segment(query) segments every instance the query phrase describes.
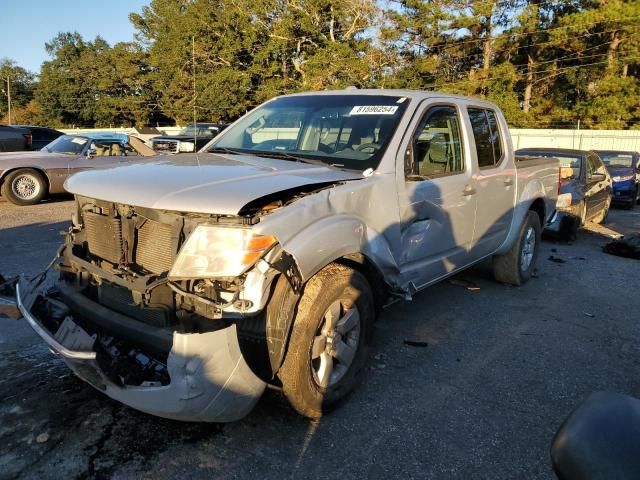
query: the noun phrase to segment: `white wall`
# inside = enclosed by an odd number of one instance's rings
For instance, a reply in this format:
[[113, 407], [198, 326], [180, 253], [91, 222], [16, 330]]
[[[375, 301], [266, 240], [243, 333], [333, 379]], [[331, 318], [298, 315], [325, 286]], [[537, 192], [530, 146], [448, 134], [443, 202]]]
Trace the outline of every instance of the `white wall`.
[[617, 150], [640, 151], [640, 130], [589, 130], [529, 129], [511, 129], [514, 149], [531, 147], [564, 148], [592, 150]]

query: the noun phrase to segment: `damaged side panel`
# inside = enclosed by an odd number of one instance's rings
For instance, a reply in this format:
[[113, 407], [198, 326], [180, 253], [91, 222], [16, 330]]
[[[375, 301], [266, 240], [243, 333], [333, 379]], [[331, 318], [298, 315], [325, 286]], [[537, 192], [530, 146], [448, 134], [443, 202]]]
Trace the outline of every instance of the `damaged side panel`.
[[293, 256], [304, 282], [329, 263], [346, 255], [361, 253], [373, 262], [382, 274], [386, 283], [394, 287], [400, 284], [399, 270], [394, 252], [399, 246], [400, 230], [397, 208], [388, 207], [397, 203], [389, 200], [397, 196], [393, 175], [375, 175], [375, 176], [325, 189], [300, 199], [293, 203], [264, 217], [254, 228], [257, 232], [267, 235], [275, 235], [285, 252]]

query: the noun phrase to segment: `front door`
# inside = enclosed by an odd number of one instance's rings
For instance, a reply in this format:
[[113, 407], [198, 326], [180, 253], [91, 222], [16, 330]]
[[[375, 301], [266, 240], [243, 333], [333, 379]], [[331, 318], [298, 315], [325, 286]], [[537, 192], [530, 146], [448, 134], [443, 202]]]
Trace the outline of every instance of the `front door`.
[[467, 262], [467, 253], [472, 243], [476, 204], [474, 182], [472, 176], [472, 166], [462, 134], [461, 107], [454, 104], [438, 104], [425, 107], [422, 111], [419, 122], [406, 148], [405, 175], [399, 190], [399, 201], [401, 221], [401, 270], [404, 282], [411, 282], [419, 288], [438, 279]]

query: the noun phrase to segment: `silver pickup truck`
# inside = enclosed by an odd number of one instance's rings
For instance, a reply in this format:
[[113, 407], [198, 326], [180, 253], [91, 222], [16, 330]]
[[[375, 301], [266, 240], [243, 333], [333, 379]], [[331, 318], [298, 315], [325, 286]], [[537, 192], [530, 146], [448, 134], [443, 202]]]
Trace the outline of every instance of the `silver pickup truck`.
[[429, 92], [348, 89], [277, 97], [241, 118], [196, 154], [76, 174], [68, 179], [65, 187], [76, 196], [77, 211], [53, 267], [34, 279], [19, 281], [16, 291], [20, 313], [77, 375], [112, 398], [140, 410], [167, 418], [194, 421], [232, 421], [247, 415], [268, 385], [280, 388], [296, 412], [316, 419], [342, 399], [356, 385], [365, 364], [376, 312], [392, 298], [409, 299], [417, 292], [490, 256], [497, 281], [520, 286], [530, 278], [537, 258], [541, 229], [552, 220], [558, 187], [558, 164], [552, 159], [515, 160], [505, 117], [495, 105], [481, 100]]

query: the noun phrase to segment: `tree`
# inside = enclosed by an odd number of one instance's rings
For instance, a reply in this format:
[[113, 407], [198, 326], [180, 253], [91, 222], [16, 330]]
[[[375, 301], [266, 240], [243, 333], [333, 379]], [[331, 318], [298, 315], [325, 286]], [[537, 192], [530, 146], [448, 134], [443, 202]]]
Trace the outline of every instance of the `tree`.
[[[34, 79], [34, 75], [23, 68], [18, 66], [15, 61], [4, 57], [0, 62], [0, 117], [3, 123], [9, 122], [8, 113], [8, 96], [10, 88], [12, 112], [12, 119], [13, 123], [17, 123], [15, 113], [28, 104], [33, 97]], [[7, 79], [10, 83], [10, 86], [7, 85]]]

